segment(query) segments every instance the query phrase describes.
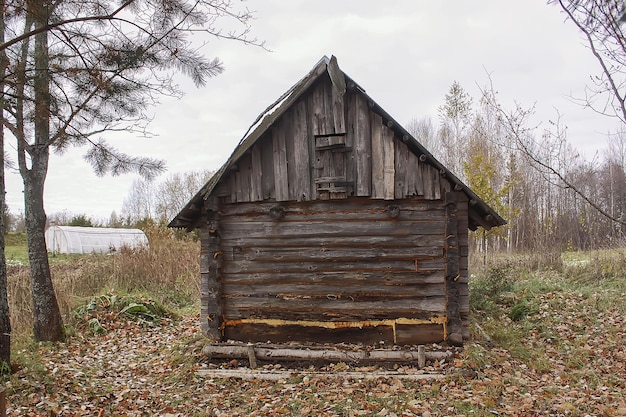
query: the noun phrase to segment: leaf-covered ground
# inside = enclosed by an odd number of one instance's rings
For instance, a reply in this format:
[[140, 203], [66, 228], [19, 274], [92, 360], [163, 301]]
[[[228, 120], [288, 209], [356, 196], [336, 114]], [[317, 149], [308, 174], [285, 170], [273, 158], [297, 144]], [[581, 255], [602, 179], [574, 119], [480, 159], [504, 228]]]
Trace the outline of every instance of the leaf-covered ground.
[[[566, 285], [557, 277], [537, 277], [497, 289], [488, 286], [472, 288], [490, 295], [482, 303], [474, 301], [474, 340], [449, 363], [429, 364], [425, 371], [445, 376], [438, 379], [411, 381], [393, 377], [378, 377], [376, 368], [342, 363], [319, 368], [317, 374], [288, 369], [288, 365], [265, 364], [263, 370], [281, 372], [284, 378], [274, 381], [196, 377], [197, 369], [225, 368], [236, 369], [239, 363], [205, 364], [199, 354], [197, 314], [184, 315], [179, 319], [162, 319], [158, 324], [110, 312], [91, 312], [65, 344], [43, 345], [14, 354], [21, 367], [8, 383], [8, 416], [19, 416], [382, 416], [626, 416], [626, 295], [623, 282]], [[332, 376], [346, 370], [367, 372], [367, 377], [350, 379]], [[416, 369], [401, 365], [394, 372], [415, 374]]]

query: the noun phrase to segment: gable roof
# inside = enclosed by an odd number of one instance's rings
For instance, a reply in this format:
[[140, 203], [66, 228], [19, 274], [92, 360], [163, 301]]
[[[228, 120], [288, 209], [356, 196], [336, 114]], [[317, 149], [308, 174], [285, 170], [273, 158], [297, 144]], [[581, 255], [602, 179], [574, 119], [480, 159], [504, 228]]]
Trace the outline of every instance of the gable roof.
[[506, 221], [442, 164], [416, 139], [372, 99], [366, 93], [357, 83], [340, 69], [334, 56], [330, 58], [323, 56], [313, 69], [272, 104], [261, 113], [250, 127], [226, 162], [174, 218], [167, 226], [171, 227], [192, 229], [196, 227], [205, 201], [211, 194], [222, 178], [271, 126], [279, 118], [322, 76], [326, 74], [330, 77], [333, 87], [343, 93], [348, 86], [360, 92], [368, 102], [372, 111], [378, 114], [385, 120], [390, 129], [405, 142], [411, 151], [421, 156], [420, 160], [432, 166], [448, 179], [456, 191], [462, 191], [467, 197], [470, 203], [469, 212], [469, 228], [475, 230], [479, 225], [488, 230], [492, 227], [504, 225]]

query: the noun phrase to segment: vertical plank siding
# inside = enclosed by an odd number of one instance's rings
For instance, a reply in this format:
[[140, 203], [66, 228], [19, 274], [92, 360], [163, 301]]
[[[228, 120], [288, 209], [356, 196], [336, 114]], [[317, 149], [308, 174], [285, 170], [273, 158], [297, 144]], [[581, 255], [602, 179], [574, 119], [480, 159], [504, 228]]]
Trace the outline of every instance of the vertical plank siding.
[[[365, 96], [358, 91], [333, 86], [329, 78], [322, 77], [269, 127], [223, 177], [213, 193], [219, 207], [209, 210], [201, 234], [201, 282], [203, 330], [215, 333], [218, 322], [224, 337], [266, 340], [337, 340], [347, 336], [365, 341], [385, 340], [394, 343], [421, 343], [442, 341], [451, 330], [458, 334], [461, 322], [463, 335], [467, 337], [469, 305], [467, 288], [468, 200], [460, 197], [453, 207], [441, 198], [452, 195], [450, 183], [431, 165], [425, 162], [396, 135], [389, 122], [371, 108]], [[450, 330], [448, 320], [452, 313], [455, 317]], [[454, 244], [445, 238], [452, 235]]]
[[451, 189], [450, 184], [441, 178], [439, 171], [427, 163], [423, 163], [387, 125], [381, 116], [370, 109], [364, 96], [357, 92], [348, 92], [340, 99], [328, 81], [316, 84], [310, 93], [295, 103], [252, 147], [237, 163], [234, 172], [225, 178], [221, 188], [230, 190], [220, 194], [224, 203], [267, 201], [308, 201], [320, 199], [340, 199], [357, 196], [389, 200], [418, 196], [431, 200], [441, 199], [442, 194]]

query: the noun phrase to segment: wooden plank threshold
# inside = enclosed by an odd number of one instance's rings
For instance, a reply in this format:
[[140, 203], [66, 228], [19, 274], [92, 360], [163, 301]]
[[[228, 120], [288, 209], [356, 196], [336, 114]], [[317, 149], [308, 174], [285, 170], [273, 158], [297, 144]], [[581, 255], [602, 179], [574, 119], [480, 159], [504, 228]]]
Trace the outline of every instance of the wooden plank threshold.
[[414, 381], [425, 380], [433, 380], [445, 378], [445, 374], [418, 373], [412, 374], [393, 371], [360, 372], [354, 371], [329, 372], [289, 370], [274, 370], [270, 371], [256, 370], [245, 368], [240, 368], [236, 369], [201, 369], [195, 372], [198, 377], [214, 379], [231, 379], [254, 380], [279, 381], [287, 381], [294, 378], [315, 377], [342, 379], [346, 380], [350, 379], [375, 380], [385, 378], [396, 378], [402, 380]]

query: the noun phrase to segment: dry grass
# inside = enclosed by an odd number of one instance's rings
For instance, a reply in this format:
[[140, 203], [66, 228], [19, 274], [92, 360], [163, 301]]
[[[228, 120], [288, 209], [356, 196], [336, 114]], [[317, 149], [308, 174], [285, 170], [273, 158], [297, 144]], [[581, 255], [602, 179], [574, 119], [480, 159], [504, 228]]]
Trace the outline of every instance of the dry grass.
[[[135, 250], [124, 249], [114, 255], [80, 255], [51, 258], [51, 271], [59, 305], [64, 317], [68, 318], [68, 313], [95, 295], [106, 293], [139, 293], [146, 294], [162, 303], [179, 308], [184, 308], [198, 302], [199, 298], [199, 243], [187, 238], [176, 238], [171, 230], [154, 228], [146, 231], [150, 244], [150, 248]], [[29, 271], [27, 266], [8, 266], [8, 288], [13, 340], [17, 342], [28, 340], [31, 334], [32, 312]]]

